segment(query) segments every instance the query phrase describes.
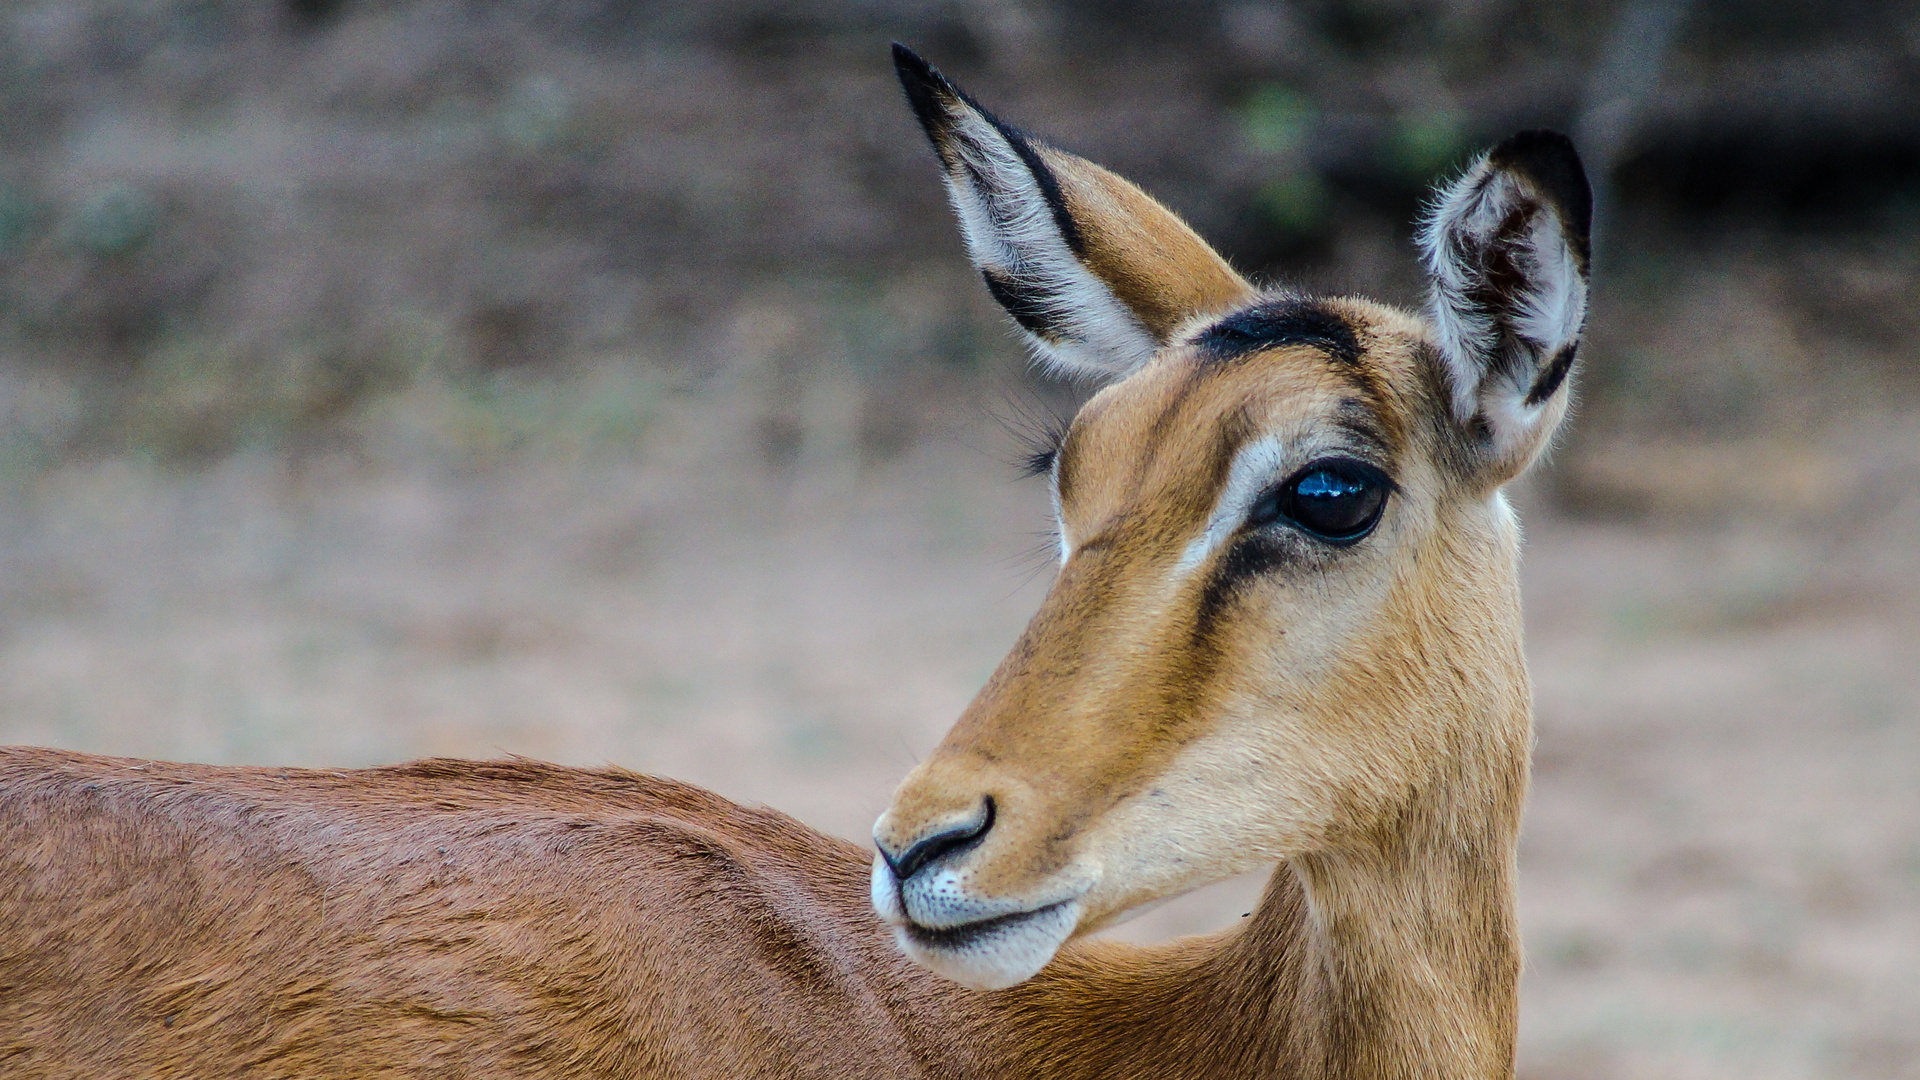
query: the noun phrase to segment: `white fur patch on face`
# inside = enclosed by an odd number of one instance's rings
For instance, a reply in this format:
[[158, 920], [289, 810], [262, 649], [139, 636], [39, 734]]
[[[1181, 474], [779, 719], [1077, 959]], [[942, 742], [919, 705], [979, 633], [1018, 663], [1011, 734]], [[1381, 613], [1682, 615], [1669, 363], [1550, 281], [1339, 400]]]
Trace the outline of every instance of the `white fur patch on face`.
[[909, 926], [895, 926], [896, 941], [908, 958], [955, 982], [977, 990], [1000, 990], [1030, 979], [1049, 962], [1074, 931], [1079, 921], [1079, 905], [1069, 902], [1025, 916], [999, 921], [978, 930], [955, 945], [928, 940]]
[[1237, 452], [1205, 529], [1186, 546], [1176, 568], [1179, 573], [1191, 572], [1205, 564], [1217, 549], [1234, 535], [1246, 518], [1254, 502], [1279, 479], [1290, 458], [1286, 448], [1277, 437], [1267, 436], [1248, 443]]
[[1085, 883], [1066, 889], [1064, 897], [1048, 902], [974, 897], [967, 887], [965, 871], [947, 867], [929, 868], [901, 883], [883, 857], [876, 855], [871, 870], [871, 899], [877, 913], [893, 928], [897, 944], [910, 959], [949, 979], [976, 989], [1000, 989], [1025, 981], [1045, 966], [1078, 926], [1082, 912], [1079, 896], [1087, 890]]
[[977, 111], [956, 100], [947, 105], [953, 124], [943, 148], [956, 159], [943, 175], [974, 266], [1004, 282], [1036, 307], [1051, 332], [1048, 336], [1025, 332], [1041, 364], [1060, 372], [1124, 376], [1147, 363], [1158, 343], [1128, 308], [1075, 256], [1031, 167], [997, 127]]
[[1065, 520], [1059, 492], [1059, 470], [1058, 453], [1049, 474], [1049, 488], [1061, 565], [1064, 566], [1071, 557], [1073, 550], [1073, 546]]
[[1329, 437], [1308, 431], [1293, 435], [1271, 434], [1250, 441], [1238, 449], [1205, 527], [1183, 550], [1174, 572], [1184, 575], [1200, 569], [1239, 531], [1257, 501], [1282, 480], [1317, 459], [1352, 452]]

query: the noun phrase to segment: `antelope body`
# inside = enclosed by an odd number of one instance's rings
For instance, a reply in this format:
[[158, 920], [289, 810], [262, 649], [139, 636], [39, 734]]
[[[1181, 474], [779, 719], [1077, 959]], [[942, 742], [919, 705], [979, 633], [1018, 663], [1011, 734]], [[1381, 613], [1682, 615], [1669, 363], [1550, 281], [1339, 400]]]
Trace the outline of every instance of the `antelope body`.
[[[1062, 569], [1032, 624], [939, 748], [906, 778], [874, 832], [877, 855], [686, 785], [610, 770], [440, 760], [352, 773], [166, 765], [34, 749], [0, 749], [0, 1076], [997, 1077], [1510, 1077], [1519, 957], [1511, 880], [1530, 738], [1530, 698], [1519, 633], [1516, 524], [1499, 491], [1532, 462], [1562, 417], [1585, 308], [1589, 194], [1567, 140], [1536, 131], [1503, 142], [1439, 195], [1422, 235], [1434, 296], [1425, 318], [1371, 303], [1255, 289], [1170, 213], [1123, 179], [1002, 125], [912, 53], [896, 47], [896, 67], [935, 149], [973, 261], [1047, 364], [1109, 378], [1043, 462], [1059, 511]], [[1142, 905], [1279, 860], [1259, 909], [1232, 931], [1145, 949], [1081, 937]]]

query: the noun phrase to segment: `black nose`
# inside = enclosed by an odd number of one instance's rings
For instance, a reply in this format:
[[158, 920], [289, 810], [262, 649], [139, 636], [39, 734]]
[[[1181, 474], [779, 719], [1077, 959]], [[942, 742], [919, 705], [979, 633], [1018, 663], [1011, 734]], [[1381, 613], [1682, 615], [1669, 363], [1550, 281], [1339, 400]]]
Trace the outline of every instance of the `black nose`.
[[995, 818], [995, 804], [992, 796], [986, 796], [976, 820], [960, 824], [922, 838], [912, 844], [903, 852], [896, 854], [876, 838], [876, 845], [899, 882], [904, 882], [924, 867], [941, 859], [977, 845], [992, 828]]

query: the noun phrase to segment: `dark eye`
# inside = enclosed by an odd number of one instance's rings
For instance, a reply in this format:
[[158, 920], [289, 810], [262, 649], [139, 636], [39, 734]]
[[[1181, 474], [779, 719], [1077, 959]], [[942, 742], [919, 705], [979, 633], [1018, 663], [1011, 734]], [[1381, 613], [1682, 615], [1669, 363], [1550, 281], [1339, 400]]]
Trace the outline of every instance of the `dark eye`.
[[1249, 514], [1249, 525], [1259, 527], [1284, 519], [1316, 537], [1337, 544], [1354, 543], [1369, 533], [1380, 519], [1392, 485], [1380, 471], [1364, 463], [1343, 459], [1331, 459], [1314, 463], [1260, 499]]

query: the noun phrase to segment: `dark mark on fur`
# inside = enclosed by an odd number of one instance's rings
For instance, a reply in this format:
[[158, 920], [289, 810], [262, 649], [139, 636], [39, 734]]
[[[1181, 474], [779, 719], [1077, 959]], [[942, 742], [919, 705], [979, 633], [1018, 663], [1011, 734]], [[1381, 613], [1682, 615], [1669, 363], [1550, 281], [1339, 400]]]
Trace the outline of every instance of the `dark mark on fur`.
[[1051, 341], [1060, 341], [1064, 336], [1055, 326], [1052, 313], [1045, 301], [1044, 294], [990, 269], [982, 269], [982, 276], [992, 297], [1005, 308], [1020, 326], [1039, 337]]
[[1212, 359], [1223, 360], [1278, 346], [1302, 344], [1318, 347], [1347, 364], [1358, 363], [1361, 351], [1358, 338], [1352, 326], [1342, 317], [1314, 301], [1298, 298], [1289, 298], [1268, 302], [1237, 313], [1210, 326], [1194, 339], [1194, 343]]
[[966, 167], [975, 185], [990, 194], [997, 194], [978, 171], [971, 168], [947, 144], [956, 137], [952, 102], [964, 103], [988, 122], [1006, 141], [1030, 171], [1064, 240], [1077, 258], [1085, 259], [1085, 240], [1067, 207], [1057, 179], [1040, 157], [1027, 135], [1002, 121], [961, 90], [924, 59], [896, 41], [892, 48], [896, 72], [910, 105], [936, 151], [949, 169]]
[[1538, 377], [1524, 400], [1527, 406], [1537, 406], [1555, 393], [1568, 375], [1575, 360], [1578, 344], [1576, 340], [1559, 350]]
[[1256, 533], [1235, 540], [1202, 594], [1196, 615], [1194, 634], [1196, 640], [1210, 637], [1218, 618], [1242, 585], [1292, 561], [1283, 541], [1273, 536]]
[[1567, 136], [1548, 130], [1528, 130], [1506, 139], [1489, 152], [1488, 161], [1497, 168], [1509, 169], [1525, 177], [1536, 189], [1556, 206], [1571, 246], [1583, 267], [1588, 263], [1593, 205], [1591, 187], [1575, 148]]
[[937, 148], [944, 142], [951, 120], [941, 100], [941, 95], [955, 93], [951, 83], [921, 57], [897, 41], [891, 47], [897, 75], [914, 113], [929, 139]]
[[1055, 175], [1039, 156], [1024, 133], [1004, 123], [988, 111], [967, 99], [981, 114], [1009, 143], [1031, 172], [1063, 238], [1076, 258], [1084, 262], [1086, 255], [1085, 241], [1077, 223], [1069, 211]]
[[1391, 472], [1388, 466], [1396, 449], [1393, 442], [1381, 428], [1375, 411], [1359, 398], [1349, 397], [1341, 400], [1331, 421], [1334, 426], [1349, 436], [1360, 456]]

